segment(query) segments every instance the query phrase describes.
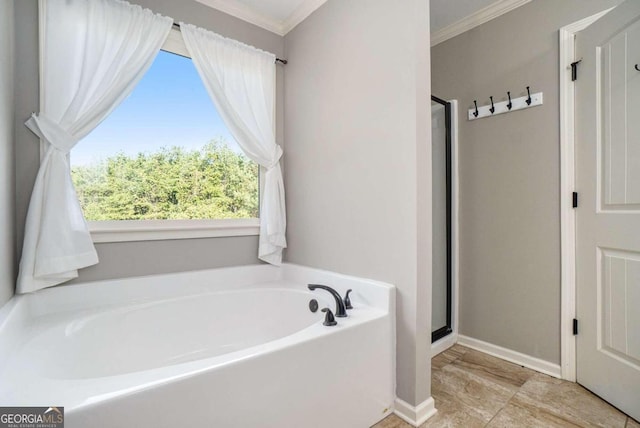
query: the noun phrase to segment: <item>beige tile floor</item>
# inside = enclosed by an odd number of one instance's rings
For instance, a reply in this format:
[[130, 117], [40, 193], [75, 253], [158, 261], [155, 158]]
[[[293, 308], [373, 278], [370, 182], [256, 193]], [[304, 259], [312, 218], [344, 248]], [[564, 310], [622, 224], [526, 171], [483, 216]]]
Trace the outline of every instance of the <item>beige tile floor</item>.
[[[640, 428], [640, 424], [627, 416], [577, 384], [557, 379], [459, 345], [455, 346], [432, 359], [432, 392], [438, 413], [424, 424], [420, 428], [436, 427], [467, 428], [481, 427], [530, 428], [576, 427]], [[372, 428], [407, 428], [411, 426], [392, 414]]]

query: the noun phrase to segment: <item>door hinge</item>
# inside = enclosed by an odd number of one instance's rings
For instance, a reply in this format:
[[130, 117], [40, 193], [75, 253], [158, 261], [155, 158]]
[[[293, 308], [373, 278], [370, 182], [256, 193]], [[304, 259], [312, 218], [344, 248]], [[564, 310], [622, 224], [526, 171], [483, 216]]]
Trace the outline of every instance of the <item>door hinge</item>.
[[581, 59], [572, 63], [571, 64], [571, 75], [572, 81], [576, 81], [577, 79], [577, 72], [578, 64], [583, 60]]
[[573, 192], [572, 197], [572, 206], [573, 208], [577, 208], [578, 206], [578, 194], [577, 192]]
[[573, 335], [578, 335], [578, 320], [574, 318], [573, 321]]

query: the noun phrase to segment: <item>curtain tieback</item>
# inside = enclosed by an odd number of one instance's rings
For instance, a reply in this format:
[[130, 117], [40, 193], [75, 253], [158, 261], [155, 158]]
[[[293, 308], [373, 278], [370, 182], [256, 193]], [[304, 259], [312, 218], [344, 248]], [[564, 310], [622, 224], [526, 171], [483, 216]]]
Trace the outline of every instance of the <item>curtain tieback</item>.
[[34, 113], [25, 124], [29, 129], [42, 139], [46, 141], [59, 151], [63, 152], [65, 154], [69, 153], [72, 147], [79, 141], [58, 124], [46, 117], [43, 113], [37, 114]]
[[268, 171], [272, 169], [277, 165], [279, 164], [280, 159], [282, 156], [283, 152], [282, 148], [278, 145], [276, 143], [276, 152], [274, 158], [274, 159], [270, 164], [265, 166], [266, 170]]

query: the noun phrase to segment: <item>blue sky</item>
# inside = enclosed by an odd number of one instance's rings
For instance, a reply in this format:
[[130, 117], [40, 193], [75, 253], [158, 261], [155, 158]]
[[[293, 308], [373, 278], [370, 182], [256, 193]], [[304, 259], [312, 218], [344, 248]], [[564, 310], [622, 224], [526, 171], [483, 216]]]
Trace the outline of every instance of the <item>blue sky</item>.
[[100, 125], [74, 147], [71, 153], [71, 165], [86, 165], [120, 152], [133, 156], [140, 152], [151, 152], [160, 147], [181, 146], [190, 149], [200, 147], [212, 139], [222, 136], [233, 150], [241, 151], [218, 114], [191, 60], [171, 53], [160, 51], [151, 67], [128, 98], [123, 101]]

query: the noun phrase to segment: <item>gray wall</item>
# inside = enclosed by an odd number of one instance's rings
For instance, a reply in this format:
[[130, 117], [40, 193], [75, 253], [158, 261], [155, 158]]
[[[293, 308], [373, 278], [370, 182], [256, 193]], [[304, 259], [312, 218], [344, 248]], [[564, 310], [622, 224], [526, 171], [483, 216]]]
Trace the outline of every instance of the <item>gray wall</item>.
[[[214, 238], [185, 240], [98, 244], [96, 246], [100, 260], [99, 264], [80, 271], [79, 281], [113, 278], [147, 274], [260, 263], [257, 257], [258, 236], [232, 238]], [[16, 184], [17, 254], [21, 254], [24, 226], [29, 200], [39, 165], [39, 141], [23, 124], [31, 113], [39, 110], [38, 79], [38, 19], [37, 0], [20, 0], [16, 5], [16, 66], [19, 71], [16, 76], [16, 118], [15, 122], [17, 179]], [[282, 58], [284, 51], [284, 41], [282, 37], [203, 5], [193, 0], [174, 1], [170, 0], [129, 0], [163, 15], [171, 16], [176, 22], [185, 21], [271, 52]], [[278, 143], [283, 144], [283, 71], [278, 65], [277, 122]]]
[[431, 250], [431, 176], [429, 64], [429, 19], [428, 2], [421, 0], [390, 1], [386, 0], [329, 0], [285, 37], [286, 57], [285, 101], [286, 177], [289, 249], [285, 252], [287, 261], [390, 282], [397, 286], [397, 396], [411, 404], [419, 404], [430, 396]]
[[[459, 100], [460, 239], [460, 333], [555, 363], [560, 363], [560, 251], [559, 72], [558, 28], [617, 4], [620, 0], [536, 0], [509, 13], [432, 48], [432, 90], [439, 98]], [[514, 97], [525, 94], [528, 84], [533, 92], [544, 91], [544, 106], [470, 122], [465, 117], [475, 98], [480, 106], [487, 104], [491, 94], [497, 102], [504, 100], [509, 89]]]
[[14, 133], [13, 122], [13, 103], [14, 95], [13, 88], [14, 72], [13, 68], [14, 58], [14, 28], [13, 24], [14, 0], [2, 0], [0, 4], [0, 63], [0, 307], [14, 294], [15, 275], [14, 210], [14, 178], [15, 174], [13, 148]]

